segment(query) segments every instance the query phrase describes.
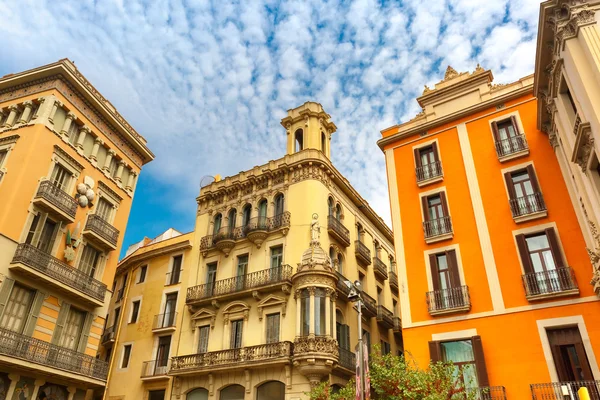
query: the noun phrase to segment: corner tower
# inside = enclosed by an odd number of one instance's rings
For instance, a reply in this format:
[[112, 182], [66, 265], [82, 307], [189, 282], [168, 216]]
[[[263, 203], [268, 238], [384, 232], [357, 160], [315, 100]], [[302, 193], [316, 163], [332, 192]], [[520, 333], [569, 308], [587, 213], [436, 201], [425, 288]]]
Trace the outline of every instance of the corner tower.
[[330, 115], [326, 113], [320, 103], [312, 102], [307, 102], [296, 108], [288, 110], [288, 115], [281, 120], [281, 125], [286, 129], [287, 135], [287, 154], [292, 154], [302, 150], [310, 148], [320, 150], [330, 159], [330, 144], [331, 136], [337, 129], [336, 125], [330, 120]]

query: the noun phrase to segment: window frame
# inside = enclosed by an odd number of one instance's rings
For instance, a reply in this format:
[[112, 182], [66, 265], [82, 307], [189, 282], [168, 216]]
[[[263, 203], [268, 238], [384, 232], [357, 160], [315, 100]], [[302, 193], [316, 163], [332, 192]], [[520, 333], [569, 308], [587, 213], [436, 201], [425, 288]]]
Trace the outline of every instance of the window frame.
[[[440, 148], [438, 139], [437, 138], [419, 143], [412, 147], [413, 157], [413, 162], [416, 182], [419, 187], [427, 186], [444, 180], [444, 171]], [[439, 174], [426, 179], [419, 179], [417, 171], [418, 169], [423, 167], [421, 160], [421, 151], [431, 146], [434, 157], [434, 162], [439, 163]]]
[[[513, 219], [516, 223], [520, 223], [532, 220], [546, 217], [548, 213], [544, 199], [544, 195], [541, 188], [535, 166], [533, 162], [527, 162], [503, 169], [500, 171], [502, 175], [502, 179], [509, 204], [509, 210]], [[529, 213], [525, 213], [521, 215], [515, 216], [511, 208], [511, 202], [524, 197], [516, 197], [516, 193], [513, 186], [512, 175], [524, 171], [528, 173], [533, 191], [533, 195], [537, 195], [541, 200], [543, 207], [540, 207], [540, 210]]]
[[136, 282], [136, 284], [140, 284], [145, 283], [147, 275], [148, 268], [148, 264], [144, 264], [139, 267], [138, 278]]
[[54, 169], [56, 165], [59, 165], [71, 174], [70, 178], [63, 191], [70, 195], [73, 194], [75, 185], [84, 167], [67, 153], [66, 151], [55, 145], [55, 149], [51, 159], [51, 161], [46, 179], [51, 180]]
[[[425, 242], [429, 244], [453, 238], [454, 232], [454, 228], [452, 224], [452, 214], [450, 210], [448, 194], [445, 186], [443, 187], [420, 193], [419, 196], [419, 202], [421, 210], [421, 217], [423, 225], [423, 233]], [[449, 225], [449, 232], [446, 232], [427, 237], [425, 225], [434, 219], [430, 219], [429, 210], [429, 199], [435, 196], [439, 196], [441, 202], [440, 206], [442, 210], [443, 216], [435, 220], [441, 220], [448, 217]]]
[[8, 164], [8, 160], [19, 138], [18, 134], [6, 137], [0, 140], [0, 152], [5, 153], [4, 157], [0, 161], [0, 184], [4, 180], [4, 176], [9, 172], [6, 167]]
[[[132, 299], [131, 298], [130, 305], [130, 309], [129, 313], [128, 324], [133, 324], [138, 323], [141, 310], [142, 300], [142, 298], [143, 297], [139, 296]], [[137, 305], [137, 313], [136, 310], [136, 303]]]
[[475, 370], [478, 382], [478, 387], [489, 387], [489, 379], [487, 371], [487, 367], [481, 337], [482, 336], [476, 335], [469, 337], [461, 336], [463, 337], [450, 337], [439, 340], [432, 340], [428, 342], [430, 358], [433, 362], [443, 361], [441, 346], [442, 343], [445, 343], [470, 340], [472, 345]]
[[133, 347], [134, 343], [132, 342], [127, 342], [122, 344], [121, 356], [119, 362], [119, 370], [125, 371], [128, 370], [128, 369], [131, 364], [131, 358], [133, 351]]
[[[166, 279], [165, 286], [173, 286], [181, 284], [182, 273], [184, 270], [183, 266], [184, 264], [184, 252], [180, 253], [174, 254], [170, 256], [168, 272], [165, 278]], [[179, 269], [177, 277], [177, 282], [173, 282], [174, 276], [175, 259], [179, 257], [181, 260], [179, 264]]]
[[[489, 132], [492, 141], [492, 145], [499, 161], [503, 163], [504, 162], [529, 155], [529, 146], [526, 140], [525, 130], [518, 110], [507, 112], [492, 118], [488, 119]], [[509, 121], [510, 121], [514, 128], [517, 136], [523, 136], [525, 139], [525, 148], [521, 150], [507, 154], [502, 155], [498, 155], [497, 147], [496, 147], [499, 142], [499, 132], [496, 125]]]

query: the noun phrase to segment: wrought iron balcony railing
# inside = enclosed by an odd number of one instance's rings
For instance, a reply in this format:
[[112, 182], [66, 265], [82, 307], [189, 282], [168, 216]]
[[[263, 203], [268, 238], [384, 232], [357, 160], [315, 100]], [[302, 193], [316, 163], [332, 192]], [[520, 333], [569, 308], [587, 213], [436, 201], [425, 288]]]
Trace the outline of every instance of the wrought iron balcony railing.
[[212, 240], [213, 244], [215, 244], [223, 240], [237, 240], [242, 238], [245, 236], [244, 227], [223, 227], [212, 236]]
[[443, 172], [441, 161], [436, 161], [431, 163], [418, 167], [416, 169], [417, 182], [421, 182], [436, 178], [442, 176]]
[[525, 135], [521, 134], [501, 140], [495, 142], [495, 146], [498, 158], [502, 158], [528, 149], [528, 144]]
[[466, 391], [474, 393], [474, 398], [478, 400], [505, 400], [507, 399], [506, 395], [506, 391], [504, 386], [491, 386], [489, 387], [470, 388]]
[[376, 300], [365, 292], [364, 291], [360, 293], [364, 304], [363, 309], [363, 313], [364, 313], [366, 317], [375, 317], [377, 314], [377, 304]]
[[92, 278], [83, 272], [70, 266], [62, 261], [29, 244], [22, 243], [18, 245], [11, 264], [19, 263], [23, 264], [78, 291], [90, 296], [103, 302], [106, 290], [106, 285]]
[[105, 328], [105, 329], [102, 336], [102, 343], [100, 344], [106, 344], [115, 340], [115, 331], [114, 326], [112, 326]]
[[221, 280], [210, 283], [199, 285], [188, 288], [187, 293], [186, 302], [191, 303], [210, 298], [245, 291], [251, 289], [256, 289], [265, 286], [271, 285], [290, 280], [293, 273], [292, 267], [288, 265], [282, 265], [281, 267], [271, 268], [259, 271], [236, 277]]
[[546, 207], [543, 196], [541, 192], [536, 192], [536, 193], [513, 199], [510, 199], [509, 202], [513, 218], [516, 218], [540, 212], [546, 211]]
[[92, 232], [100, 237], [106, 241], [114, 247], [116, 247], [119, 235], [119, 230], [114, 227], [98, 215], [94, 214], [89, 214], [84, 230], [88, 230]]
[[389, 273], [389, 281], [390, 287], [396, 291], [400, 290], [399, 289], [398, 277], [395, 271], [390, 270]]
[[540, 272], [529, 273], [522, 276], [523, 282], [527, 297], [540, 296], [555, 294], [560, 294], [563, 292], [568, 292], [578, 290], [578, 285], [572, 268], [568, 267]]
[[171, 363], [170, 374], [175, 375], [179, 373], [183, 373], [202, 370], [212, 370], [218, 367], [246, 363], [263, 363], [280, 359], [288, 363], [292, 353], [293, 344], [288, 341], [284, 342], [280, 342], [240, 348], [182, 356], [173, 357]]
[[382, 260], [377, 257], [373, 257], [374, 271], [376, 277], [382, 279], [382, 280], [386, 280], [388, 279], [388, 275], [387, 268], [385, 264]]
[[142, 365], [141, 378], [148, 378], [155, 377], [166, 376], [169, 370], [171, 364], [169, 359], [163, 359], [159, 360], [144, 361]]
[[401, 332], [402, 328], [402, 324], [401, 319], [400, 317], [393, 317], [393, 331], [396, 332]]
[[470, 309], [470, 299], [468, 286], [461, 286], [452, 288], [428, 292], [426, 295], [429, 314], [445, 313], [449, 311]]
[[0, 328], [0, 354], [6, 355], [28, 361], [36, 364], [71, 372], [103, 381], [107, 380], [108, 366], [106, 362], [83, 353], [68, 349], [37, 339], [27, 336], [2, 328]]
[[336, 274], [338, 278], [336, 285], [337, 290], [341, 293], [344, 299], [347, 300], [348, 296], [350, 292], [350, 288], [344, 283], [349, 280], [348, 279], [336, 270]]
[[344, 368], [351, 371], [355, 371], [356, 367], [356, 356], [354, 352], [350, 350], [342, 348], [343, 347], [338, 347], [339, 357], [339, 365]]
[[564, 399], [574, 400], [579, 399], [577, 392], [582, 387], [587, 387], [591, 400], [600, 400], [600, 381], [596, 380], [597, 381], [581, 381], [559, 382], [532, 384], [530, 385], [532, 400], [566, 400]]
[[382, 305], [378, 305], [377, 308], [377, 314], [376, 318], [377, 322], [382, 323], [386, 328], [391, 329], [394, 327], [394, 319], [393, 321], [394, 316], [392, 312]]
[[358, 259], [362, 261], [363, 261], [364, 264], [369, 265], [371, 264], [371, 260], [370, 249], [363, 243], [359, 240], [355, 240], [355, 253]]
[[446, 216], [441, 218], [427, 221], [423, 222], [423, 227], [426, 239], [447, 234], [452, 233], [452, 225], [450, 216]]
[[40, 198], [45, 200], [60, 210], [73, 219], [75, 218], [77, 208], [77, 204], [76, 200], [65, 192], [58, 186], [49, 180], [45, 180], [40, 183], [35, 198]]
[[349, 230], [345, 227], [341, 221], [337, 219], [332, 215], [328, 215], [328, 232], [338, 239], [339, 242], [346, 247], [350, 245], [350, 234]]
[[167, 313], [159, 314], [154, 316], [153, 326], [153, 330], [158, 330], [162, 329], [173, 328], [176, 326], [177, 316], [177, 312], [169, 312]]

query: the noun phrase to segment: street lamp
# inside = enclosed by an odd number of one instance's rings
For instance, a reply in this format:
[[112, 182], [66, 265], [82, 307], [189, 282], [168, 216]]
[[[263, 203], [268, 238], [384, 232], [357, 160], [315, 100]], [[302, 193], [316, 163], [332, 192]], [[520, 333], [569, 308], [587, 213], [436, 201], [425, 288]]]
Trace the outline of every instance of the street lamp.
[[362, 289], [361, 284], [358, 280], [353, 283], [348, 280], [344, 281], [344, 282], [349, 289], [348, 300], [356, 304], [356, 306], [358, 313], [358, 346], [359, 350], [358, 355], [358, 362], [360, 385], [359, 399], [364, 400], [365, 389], [364, 364], [363, 366], [364, 360], [362, 335], [362, 309], [363, 303], [361, 293], [362, 295]]

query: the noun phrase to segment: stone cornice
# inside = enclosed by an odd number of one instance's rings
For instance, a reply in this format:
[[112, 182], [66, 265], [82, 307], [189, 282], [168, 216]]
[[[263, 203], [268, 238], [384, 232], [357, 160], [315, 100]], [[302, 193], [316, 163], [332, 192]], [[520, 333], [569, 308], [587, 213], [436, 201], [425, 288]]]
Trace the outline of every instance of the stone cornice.
[[[183, 241], [171, 244], [161, 247], [160, 244], [162, 242], [141, 247], [127, 257], [120, 261], [115, 275], [115, 279], [123, 273], [133, 265], [140, 262], [148, 260], [148, 259], [175, 252], [192, 248], [191, 240], [185, 240]], [[135, 254], [141, 250], [153, 245], [157, 245], [157, 248], [145, 252], [140, 254]]]
[[20, 137], [19, 135], [13, 135], [1, 138], [0, 139], [0, 144], [11, 143], [13, 143], [17, 141]]

